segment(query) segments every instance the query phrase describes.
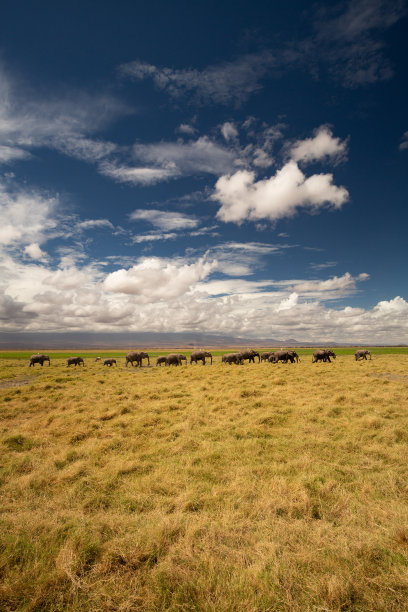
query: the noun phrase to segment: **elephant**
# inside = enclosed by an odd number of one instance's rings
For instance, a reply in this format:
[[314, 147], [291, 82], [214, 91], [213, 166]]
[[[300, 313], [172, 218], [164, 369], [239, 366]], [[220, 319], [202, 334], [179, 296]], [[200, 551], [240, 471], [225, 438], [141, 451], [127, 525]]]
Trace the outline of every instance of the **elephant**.
[[165, 363], [166, 363], [166, 366], [174, 365], [178, 366], [183, 364], [182, 363], [183, 356], [186, 360], [186, 357], [180, 354], [170, 354], [168, 355], [167, 355]]
[[369, 355], [371, 361], [371, 352], [368, 350], [360, 349], [355, 352], [355, 360], [358, 361], [359, 359], [363, 359], [367, 360], [367, 355]]
[[241, 353], [227, 353], [229, 354], [224, 354], [222, 357], [222, 363], [227, 363], [230, 365], [233, 363], [241, 365], [242, 363], [242, 358]]
[[185, 361], [185, 362], [187, 366], [187, 359], [186, 355], [182, 354], [178, 354], [178, 356], [180, 360], [180, 365], [182, 365], [181, 361]]
[[105, 359], [103, 363], [104, 367], [106, 365], [112, 367], [112, 366], [114, 363], [117, 367], [116, 359], [110, 358], [106, 359]]
[[191, 352], [190, 359], [190, 366], [193, 362], [197, 364], [198, 361], [202, 361], [202, 363], [204, 366], [206, 362], [205, 358], [207, 357], [211, 359], [211, 365], [212, 363], [212, 355], [210, 352], [202, 350], [198, 350], [200, 351], [195, 351]]
[[336, 356], [335, 354], [332, 350], [326, 349], [319, 349], [314, 351], [312, 359], [312, 363], [319, 361], [327, 362], [331, 363], [330, 357], [332, 357], [336, 360]]
[[263, 361], [268, 361], [269, 357], [274, 353], [270, 352], [262, 352], [260, 355], [260, 360]]
[[166, 358], [165, 356], [161, 356], [157, 358], [156, 362], [156, 366], [161, 366], [161, 364], [166, 363]]
[[241, 359], [244, 360], [248, 359], [249, 361], [250, 362], [255, 363], [255, 356], [258, 356], [258, 362], [260, 362], [260, 356], [259, 352], [258, 352], [253, 349], [245, 349], [247, 350], [240, 351]]
[[150, 365], [150, 361], [148, 353], [142, 352], [130, 351], [132, 352], [127, 353], [126, 358], [126, 366], [127, 368], [129, 361], [133, 367], [134, 363], [135, 362], [136, 362], [136, 366], [142, 367], [142, 362], [143, 358], [148, 360], [148, 365]]
[[44, 363], [43, 362], [48, 361], [50, 367], [50, 359], [48, 355], [42, 354], [35, 354], [30, 357], [30, 362], [29, 367], [33, 366], [34, 368], [34, 364], [39, 363], [42, 367]]
[[277, 363], [280, 361], [286, 363], [289, 361], [294, 364], [295, 358], [292, 354], [292, 351], [281, 350], [273, 353], [272, 352], [268, 360], [268, 361], [272, 363]]
[[71, 366], [69, 365], [74, 365], [76, 366], [82, 364], [84, 367], [84, 360], [80, 357], [72, 357], [67, 359], [67, 367]]
[[300, 358], [296, 351], [292, 350], [289, 350], [288, 353], [289, 354], [295, 359], [297, 363], [300, 362]]

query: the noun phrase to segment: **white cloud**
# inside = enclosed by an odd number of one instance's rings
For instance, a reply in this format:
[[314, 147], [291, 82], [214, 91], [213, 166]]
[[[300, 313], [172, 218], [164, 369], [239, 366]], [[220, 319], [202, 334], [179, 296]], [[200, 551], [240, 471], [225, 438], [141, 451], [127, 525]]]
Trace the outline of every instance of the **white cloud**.
[[76, 227], [80, 230], [85, 230], [99, 228], [103, 228], [114, 229], [114, 227], [110, 221], [106, 219], [91, 219], [83, 221], [77, 223]]
[[150, 232], [150, 233], [135, 235], [137, 236], [133, 236], [132, 240], [134, 243], [138, 243], [158, 241], [172, 240], [178, 238], [179, 234], [172, 232]]
[[4, 69], [0, 67], [0, 161], [11, 161], [28, 157], [31, 150], [43, 146], [58, 149], [69, 155], [88, 161], [94, 161], [108, 154], [116, 148], [114, 144], [95, 141], [88, 138], [89, 135], [109, 124], [118, 117], [131, 112], [124, 104], [110, 95], [102, 93], [95, 95], [77, 91], [72, 91], [58, 95], [39, 96], [35, 91], [28, 90], [26, 84], [11, 78]]
[[183, 134], [192, 135], [194, 135], [197, 131], [197, 130], [193, 125], [183, 123], [178, 126], [177, 131]]
[[281, 218], [294, 216], [300, 209], [305, 209], [315, 212], [324, 207], [339, 209], [348, 198], [348, 191], [343, 187], [338, 187], [333, 184], [333, 174], [316, 174], [306, 178], [294, 161], [288, 161], [272, 178], [255, 181], [255, 173], [244, 170], [240, 171], [231, 176], [222, 176], [216, 183], [213, 199], [222, 203], [216, 217], [225, 222], [241, 223], [245, 220], [269, 219], [273, 221]]
[[[46, 263], [27, 263], [3, 256], [1, 276], [5, 289], [0, 291], [0, 321], [4, 330], [47, 331], [91, 330], [98, 331], [128, 330], [174, 331], [197, 330], [251, 337], [295, 338], [310, 342], [329, 341], [363, 343], [397, 343], [408, 342], [408, 303], [401, 297], [381, 301], [371, 309], [345, 307], [337, 309], [327, 306], [327, 302], [355, 293], [358, 284], [366, 279], [365, 273], [352, 278], [350, 274], [321, 280], [271, 280], [255, 281], [239, 278], [213, 279], [210, 275], [222, 269], [222, 261], [210, 260], [208, 256], [195, 259], [163, 259], [155, 257], [137, 260], [133, 266], [107, 274], [101, 272], [102, 262], [93, 266], [77, 264], [52, 270]], [[241, 254], [255, 252], [274, 245], [252, 244], [252, 251], [231, 243], [230, 253], [239, 255], [236, 264], [241, 266]], [[216, 256], [224, 254], [221, 248]]]
[[197, 282], [207, 277], [216, 266], [216, 261], [211, 262], [202, 257], [190, 265], [184, 261], [168, 260], [155, 257], [142, 259], [138, 264], [127, 270], [121, 269], [108, 275], [105, 280], [104, 285], [108, 291], [139, 296], [144, 303], [157, 301], [163, 299], [174, 298], [184, 294]]
[[7, 162], [23, 159], [30, 157], [28, 152], [20, 148], [12, 146], [0, 145], [0, 163], [9, 163]]
[[24, 253], [34, 260], [45, 260], [47, 256], [45, 252], [43, 252], [38, 243], [31, 243], [24, 248]]
[[315, 132], [313, 138], [296, 141], [291, 148], [291, 158], [296, 161], [310, 162], [327, 158], [333, 158], [337, 160], [344, 159], [347, 149], [347, 141], [341, 141], [339, 137], [334, 137], [331, 129], [327, 126], [320, 126]]
[[170, 212], [152, 209], [137, 209], [130, 214], [129, 216], [132, 221], [142, 220], [150, 223], [161, 230], [169, 231], [174, 230], [191, 229], [195, 228], [199, 225], [199, 221], [197, 218], [184, 214], [176, 212]]
[[134, 146], [133, 152], [136, 159], [147, 163], [151, 163], [162, 168], [173, 168], [175, 175], [181, 174], [185, 175], [199, 173], [208, 173], [218, 175], [231, 171], [234, 167], [236, 156], [235, 152], [225, 148], [212, 141], [208, 137], [203, 136], [194, 141], [186, 142], [181, 141], [175, 142], [163, 142], [145, 145], [139, 144]]
[[34, 191], [30, 192], [17, 188], [8, 188], [3, 184], [0, 183], [0, 245], [8, 246], [12, 246], [19, 243], [22, 244], [41, 243], [48, 232], [56, 228], [57, 224], [54, 215], [57, 203], [56, 198], [46, 196]]
[[98, 166], [101, 173], [112, 178], [118, 182], [130, 183], [136, 185], [151, 185], [177, 177], [179, 174], [173, 163], [172, 167], [163, 168], [119, 166], [110, 162], [103, 162]]
[[408, 149], [408, 131], [406, 131], [403, 135], [402, 140], [399, 146], [399, 150], [403, 150]]
[[152, 79], [158, 89], [164, 90], [172, 97], [177, 98], [190, 93], [196, 103], [216, 103], [226, 105], [233, 103], [238, 105], [244, 102], [248, 97], [261, 89], [261, 81], [276, 64], [274, 56], [268, 50], [263, 52], [244, 55], [233, 61], [207, 67], [203, 70], [174, 70], [170, 68], [160, 68], [150, 64], [139, 61], [134, 61], [120, 66], [119, 71], [123, 76], [127, 76], [135, 80]]
[[80, 136], [69, 136], [57, 140], [54, 144], [58, 149], [60, 151], [71, 157], [88, 162], [97, 162], [109, 156], [113, 153], [118, 151], [119, 147], [113, 143], [104, 141], [87, 138]]
[[230, 122], [225, 122], [221, 127], [221, 132], [225, 140], [228, 142], [228, 141], [237, 139], [238, 135], [238, 131], [234, 123]]
[[59, 269], [43, 279], [42, 283], [45, 285], [50, 285], [62, 290], [78, 288], [81, 287], [88, 282], [89, 278], [88, 274], [79, 270], [76, 268], [72, 268], [68, 269]]

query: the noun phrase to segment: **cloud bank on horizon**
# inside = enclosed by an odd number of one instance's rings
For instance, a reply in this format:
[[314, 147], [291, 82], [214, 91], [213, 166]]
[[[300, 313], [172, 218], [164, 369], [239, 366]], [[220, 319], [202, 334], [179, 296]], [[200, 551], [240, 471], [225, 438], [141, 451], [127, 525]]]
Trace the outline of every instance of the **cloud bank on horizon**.
[[[406, 191], [407, 132], [404, 113], [394, 113], [392, 128], [380, 124], [388, 98], [388, 89], [399, 77], [399, 66], [392, 62], [388, 32], [406, 19], [406, 3], [362, 0], [338, 4], [329, 11], [324, 5], [309, 14], [309, 32], [295, 41], [290, 36], [278, 46], [237, 53], [232, 58], [228, 45], [216, 57], [206, 50], [207, 65], [168, 67], [140, 59], [118, 62], [104, 80], [87, 86], [55, 87], [39, 71], [31, 76], [42, 87], [30, 87], [5, 61], [0, 70], [0, 316], [2, 331], [195, 331], [316, 341], [408, 343], [408, 306], [402, 252], [404, 246], [402, 217], [407, 214], [393, 188], [397, 184]], [[384, 232], [389, 249], [377, 249]], [[242, 33], [241, 25], [231, 25], [236, 36]], [[378, 91], [378, 104], [372, 104], [372, 91]], [[55, 55], [64, 53], [55, 38]], [[370, 170], [383, 167], [385, 178]], [[374, 124], [378, 132], [375, 145], [371, 131]], [[24, 57], [18, 61], [24, 74]]]

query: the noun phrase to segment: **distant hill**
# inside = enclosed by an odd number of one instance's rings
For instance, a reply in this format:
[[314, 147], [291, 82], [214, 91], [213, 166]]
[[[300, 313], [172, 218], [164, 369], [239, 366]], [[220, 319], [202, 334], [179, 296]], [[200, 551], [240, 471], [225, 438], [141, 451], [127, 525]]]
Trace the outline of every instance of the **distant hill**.
[[[12, 332], [0, 332], [0, 350], [31, 350], [35, 351], [49, 349], [94, 349], [111, 348], [126, 349], [140, 347], [159, 347], [163, 348], [182, 347], [188, 348], [209, 347], [275, 347], [279, 346], [290, 347], [339, 346], [339, 343], [331, 342], [305, 342], [294, 339], [258, 338], [249, 338], [187, 331], [176, 333], [143, 332], [95, 333], [91, 332], [49, 333], [34, 332], [30, 333]], [[340, 345], [347, 346], [347, 342]]]

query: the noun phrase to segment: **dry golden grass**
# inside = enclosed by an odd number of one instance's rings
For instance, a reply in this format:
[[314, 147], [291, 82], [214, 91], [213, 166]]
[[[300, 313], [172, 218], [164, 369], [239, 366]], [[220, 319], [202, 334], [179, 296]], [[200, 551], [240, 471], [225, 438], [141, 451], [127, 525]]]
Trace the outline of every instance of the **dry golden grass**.
[[35, 370], [16, 360], [2, 361], [1, 380], [29, 378], [25, 385], [0, 389], [0, 493], [1, 497], [0, 610], [228, 611], [392, 611], [408, 609], [408, 355], [383, 355], [357, 364], [352, 356], [341, 356], [332, 364], [312, 364], [309, 356], [297, 364], [221, 365], [219, 356], [213, 365], [172, 368], [106, 368], [89, 360], [85, 368], [67, 369], [63, 360]]

